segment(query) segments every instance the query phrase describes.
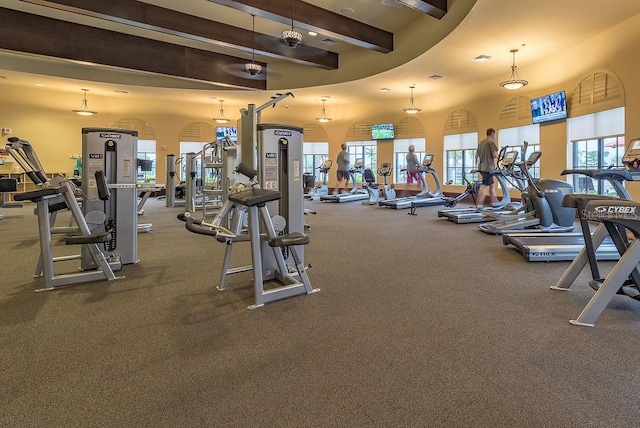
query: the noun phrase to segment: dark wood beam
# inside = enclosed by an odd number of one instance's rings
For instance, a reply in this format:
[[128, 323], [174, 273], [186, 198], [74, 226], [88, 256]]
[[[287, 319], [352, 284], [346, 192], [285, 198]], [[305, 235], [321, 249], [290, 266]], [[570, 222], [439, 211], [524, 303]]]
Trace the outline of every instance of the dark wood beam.
[[[297, 0], [294, 4], [294, 21], [297, 28], [320, 33], [340, 41], [361, 47], [389, 54], [393, 49], [393, 34], [386, 31], [316, 6]], [[214, 3], [226, 6], [291, 26], [291, 0], [207, 0]]]
[[[252, 31], [218, 22], [133, 0], [20, 0], [26, 2], [93, 17], [155, 31], [219, 46], [232, 48], [251, 54], [253, 46], [253, 35]], [[338, 68], [338, 54], [309, 46], [299, 50], [287, 48], [281, 43], [279, 38], [262, 34], [256, 34], [255, 46], [257, 54], [273, 58], [282, 58], [298, 63], [333, 70]]]
[[448, 12], [448, 7], [447, 0], [398, 0], [400, 3], [429, 15], [438, 19], [441, 19]]
[[266, 79], [251, 79], [248, 73], [241, 71], [246, 60], [230, 56], [92, 27], [77, 24], [4, 8], [0, 8], [0, 49], [93, 63], [127, 69], [136, 70], [236, 87], [266, 90]]
[[434, 17], [440, 19], [447, 14], [447, 0], [397, 0], [401, 3], [413, 9], [418, 10], [421, 12]]

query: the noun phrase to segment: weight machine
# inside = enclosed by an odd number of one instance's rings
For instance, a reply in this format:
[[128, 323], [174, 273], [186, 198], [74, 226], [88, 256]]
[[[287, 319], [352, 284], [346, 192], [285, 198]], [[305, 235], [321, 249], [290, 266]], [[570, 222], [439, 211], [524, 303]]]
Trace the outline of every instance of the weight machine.
[[[107, 258], [99, 246], [112, 240], [111, 232], [102, 230], [92, 234], [89, 224], [93, 225], [95, 230], [100, 225], [104, 225], [105, 216], [103, 212], [93, 211], [84, 215], [76, 198], [75, 186], [68, 180], [62, 177], [49, 180], [31, 144], [16, 137], [11, 137], [6, 147], [12, 156], [38, 188], [34, 190], [16, 194], [14, 199], [18, 201], [31, 201], [36, 203], [40, 243], [40, 256], [34, 276], [44, 278], [44, 288], [35, 291], [46, 291], [87, 282], [101, 280], [111, 280], [123, 278], [115, 276], [114, 271], [121, 269], [121, 262], [118, 256], [112, 255]], [[63, 209], [69, 209], [77, 226], [76, 234], [66, 238], [65, 245], [81, 245], [83, 254], [54, 257], [51, 237], [53, 220], [56, 212]], [[54, 262], [75, 260], [81, 259], [81, 271], [67, 274], [54, 274]], [[104, 201], [110, 198], [104, 172], [100, 169], [93, 179], [99, 199]], [[86, 257], [90, 259], [95, 270], [86, 269]]]
[[[303, 246], [309, 243], [309, 237], [304, 234], [304, 214], [301, 161], [302, 157], [302, 129], [288, 125], [260, 123], [260, 112], [293, 94], [279, 94], [260, 107], [250, 103], [247, 108], [241, 110], [241, 117], [238, 123], [239, 148], [238, 155], [239, 161], [238, 172], [251, 178], [253, 183], [250, 189], [230, 194], [225, 205], [216, 217], [211, 234], [227, 244], [243, 240], [251, 241], [252, 265], [255, 293], [255, 303], [248, 308], [261, 307], [265, 303], [300, 294], [307, 294], [317, 291], [311, 287], [304, 264]], [[231, 249], [227, 247], [219, 289], [224, 290], [224, 277], [242, 268], [228, 268]], [[232, 231], [220, 226], [228, 213], [234, 213], [236, 217], [231, 219]], [[248, 235], [241, 233], [244, 219], [245, 212], [248, 219]], [[265, 283], [274, 280], [280, 285], [265, 291]], [[195, 221], [188, 221], [186, 226], [193, 225]], [[257, 183], [263, 187], [258, 189]]]
[[[137, 131], [113, 128], [82, 128], [82, 147], [83, 169], [82, 174], [83, 210], [85, 214], [97, 211], [104, 213], [105, 221], [91, 226], [91, 233], [108, 232], [112, 239], [102, 244], [104, 251], [118, 256], [122, 264], [137, 263], [137, 145], [138, 135]], [[98, 186], [99, 184], [95, 177], [96, 171], [104, 171], [111, 196], [105, 200], [101, 199]], [[83, 254], [83, 269], [96, 268], [92, 258]]]

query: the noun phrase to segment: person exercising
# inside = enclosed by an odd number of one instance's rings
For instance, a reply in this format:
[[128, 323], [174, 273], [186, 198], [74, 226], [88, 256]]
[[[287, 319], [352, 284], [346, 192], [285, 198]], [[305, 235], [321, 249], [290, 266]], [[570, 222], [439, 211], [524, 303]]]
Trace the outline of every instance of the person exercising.
[[337, 180], [336, 187], [333, 193], [336, 195], [340, 193], [344, 184], [345, 189], [349, 184], [350, 173], [349, 172], [349, 162], [350, 164], [349, 156], [347, 150], [347, 145], [343, 143], [341, 146], [342, 151], [338, 154], [337, 161]]
[[476, 162], [477, 168], [481, 175], [482, 181], [478, 195], [478, 207], [483, 208], [485, 204], [485, 199], [489, 197], [489, 206], [495, 206], [498, 202], [495, 188], [493, 175], [491, 173], [495, 168], [495, 160], [498, 155], [498, 149], [495, 142], [496, 130], [492, 128], [488, 128], [486, 132], [486, 138], [479, 142], [476, 153]]
[[415, 178], [416, 184], [419, 184], [421, 180], [418, 171], [419, 166], [420, 168], [420, 163], [416, 154], [415, 153], [415, 146], [410, 144], [408, 153], [406, 157], [407, 184], [411, 184]]

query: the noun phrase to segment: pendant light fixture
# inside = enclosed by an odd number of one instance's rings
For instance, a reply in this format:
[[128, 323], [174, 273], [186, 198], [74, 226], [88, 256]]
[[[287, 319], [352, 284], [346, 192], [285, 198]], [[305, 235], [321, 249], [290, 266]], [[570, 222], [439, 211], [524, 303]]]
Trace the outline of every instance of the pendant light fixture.
[[294, 30], [294, 0], [291, 0], [291, 30], [286, 30], [282, 32], [282, 42], [292, 48], [295, 48], [301, 44], [302, 40], [302, 34]]
[[518, 51], [518, 49], [512, 49], [510, 52], [512, 53], [513, 59], [511, 70], [511, 78], [508, 80], [499, 83], [500, 86], [504, 88], [509, 90], [513, 90], [518, 89], [524, 86], [528, 85], [528, 81], [519, 78], [517, 71], [517, 67], [515, 64], [515, 55]]
[[220, 111], [218, 117], [212, 118], [218, 123], [222, 123], [220, 124], [226, 123], [230, 120], [229, 119], [225, 117], [222, 104], [223, 105], [224, 100], [220, 100]]
[[263, 67], [259, 64], [255, 64], [255, 15], [252, 14], [252, 61], [245, 64], [245, 68], [248, 73], [252, 76], [257, 76], [261, 71]]
[[415, 106], [414, 103], [413, 91], [415, 87], [415, 85], [411, 85], [413, 86], [410, 86], [411, 92], [410, 99], [410, 103], [408, 107], [403, 109], [404, 112], [408, 114], [416, 114], [421, 111], [421, 109]]
[[326, 98], [322, 98], [321, 100], [322, 102], [322, 113], [320, 117], [316, 117], [316, 120], [322, 123], [326, 123], [331, 121], [332, 119], [326, 116], [325, 105]]
[[86, 92], [88, 92], [88, 89], [82, 89], [83, 92], [84, 90], [83, 102], [82, 100], [81, 108], [79, 109], [71, 110], [74, 112], [79, 115], [84, 116], [91, 116], [97, 114], [97, 112], [89, 110], [88, 107], [86, 95]]

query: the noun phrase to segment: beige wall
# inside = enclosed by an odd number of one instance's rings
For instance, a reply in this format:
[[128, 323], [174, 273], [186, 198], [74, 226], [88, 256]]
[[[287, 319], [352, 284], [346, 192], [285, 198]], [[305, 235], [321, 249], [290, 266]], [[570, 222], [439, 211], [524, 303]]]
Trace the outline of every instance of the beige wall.
[[[90, 106], [101, 105], [100, 114], [92, 117], [80, 117], [70, 111], [82, 99], [79, 94], [67, 94], [48, 88], [17, 87], [6, 79], [0, 82], [0, 127], [12, 128], [12, 135], [32, 141], [47, 171], [71, 173], [76, 162], [69, 157], [81, 153], [81, 128], [91, 126], [105, 127], [122, 118], [137, 118], [149, 123], [155, 132], [158, 150], [157, 177], [160, 182], [165, 175], [164, 154], [179, 153], [179, 134], [181, 129], [191, 123], [202, 121], [209, 122], [219, 106], [211, 104], [204, 108], [202, 104], [186, 100], [182, 103], [165, 103], [161, 100], [137, 99], [133, 96], [115, 98], [89, 94]], [[434, 166], [441, 173], [443, 166], [443, 152], [442, 145], [445, 120], [454, 110], [467, 109], [476, 117], [479, 136], [489, 127], [500, 128], [499, 118], [504, 105], [515, 96], [537, 97], [557, 90], [566, 90], [568, 98], [581, 80], [597, 71], [606, 71], [620, 78], [625, 94], [627, 141], [640, 136], [640, 79], [638, 75], [640, 64], [637, 48], [640, 44], [640, 33], [625, 47], [616, 43], [619, 32], [636, 32], [640, 24], [640, 17], [635, 17], [595, 39], [569, 49], [561, 55], [572, 59], [571, 67], [556, 69], [553, 57], [535, 67], [547, 67], [550, 80], [558, 83], [546, 86], [536, 81], [516, 92], [500, 89], [496, 82], [486, 82], [447, 93], [439, 93], [415, 102], [424, 110], [416, 116], [424, 127], [428, 151], [436, 155]], [[327, 103], [327, 115], [333, 118], [332, 122], [320, 125], [326, 130], [330, 146], [330, 158], [335, 158], [350, 126], [356, 122], [399, 122], [403, 116], [402, 108], [406, 106], [408, 98], [399, 98], [388, 102], [351, 105]], [[567, 165], [566, 121], [540, 126], [541, 162], [541, 175], [550, 178], [560, 178], [560, 173]], [[288, 109], [281, 103], [262, 112], [262, 122], [303, 126], [320, 113], [320, 107], [296, 107], [293, 101]], [[393, 144], [380, 142], [378, 156], [379, 162], [393, 162]], [[598, 62], [591, 61], [588, 54], [595, 49], [605, 49], [607, 54]], [[238, 119], [240, 106], [225, 106], [225, 114], [234, 120]], [[266, 93], [256, 93], [256, 106], [267, 102], [270, 95]], [[631, 185], [631, 194], [640, 198], [640, 190]], [[11, 165], [0, 166], [0, 172], [11, 171]], [[445, 191], [458, 192], [459, 187], [447, 186]]]

